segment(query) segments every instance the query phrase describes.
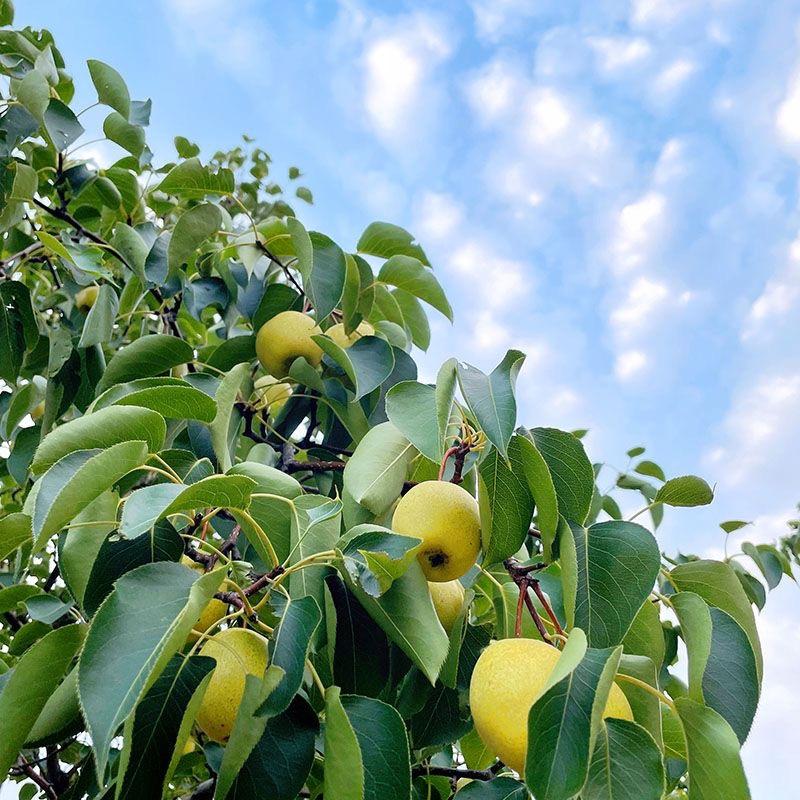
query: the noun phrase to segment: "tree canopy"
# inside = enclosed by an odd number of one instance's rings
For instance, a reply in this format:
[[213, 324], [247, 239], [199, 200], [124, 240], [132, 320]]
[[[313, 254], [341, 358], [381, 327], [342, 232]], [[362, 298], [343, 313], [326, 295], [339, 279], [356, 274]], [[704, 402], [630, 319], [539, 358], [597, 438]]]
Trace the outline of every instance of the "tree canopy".
[[[413, 354], [430, 346], [430, 313], [453, 319], [453, 310], [423, 247], [405, 228], [378, 220], [344, 246], [304, 226], [297, 213], [314, 199], [296, 166], [276, 177], [270, 156], [251, 139], [204, 159], [194, 142], [177, 135], [173, 161], [157, 162], [147, 143], [151, 101], [133, 99], [116, 69], [93, 59], [75, 77], [92, 83], [104, 113], [101, 131], [84, 131], [84, 110], [73, 108], [74, 82], [49, 31], [13, 28], [13, 5], [0, 0], [0, 440], [0, 774], [23, 783], [21, 798], [192, 798], [369, 800], [373, 798], [569, 800], [750, 797], [739, 754], [756, 712], [764, 670], [754, 611], [799, 561], [797, 532], [776, 545], [750, 544], [719, 561], [663, 552], [656, 537], [665, 509], [709, 504], [714, 490], [699, 476], [668, 477], [640, 446], [629, 450], [624, 471], [589, 459], [579, 431], [563, 431], [518, 419], [515, 382], [526, 356], [513, 349], [489, 372], [454, 357], [441, 365], [434, 384], [420, 381]], [[524, 763], [514, 771], [480, 737], [469, 704], [472, 670], [491, 641], [533, 639], [555, 649], [557, 663], [526, 717]], [[81, 147], [100, 136], [119, 145], [126, 154], [104, 169], [82, 157]], [[459, 557], [468, 561], [445, 600], [435, 570]], [[626, 520], [619, 497], [641, 497], [642, 510]], [[601, 713], [621, 689], [625, 718]], [[747, 526], [745, 521], [725, 521], [723, 536]], [[466, 544], [470, 527], [479, 532], [472, 553]], [[425, 526], [443, 534], [434, 547]]]

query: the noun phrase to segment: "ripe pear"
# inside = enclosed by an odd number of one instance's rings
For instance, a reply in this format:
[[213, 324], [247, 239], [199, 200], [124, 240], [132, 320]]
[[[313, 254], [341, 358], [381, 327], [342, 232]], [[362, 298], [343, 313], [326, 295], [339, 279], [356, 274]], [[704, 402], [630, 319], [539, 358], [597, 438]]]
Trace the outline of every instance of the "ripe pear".
[[267, 639], [252, 630], [241, 628], [228, 628], [212, 636], [200, 650], [200, 654], [214, 658], [216, 663], [196, 718], [197, 725], [210, 739], [222, 743], [226, 742], [232, 730], [244, 691], [246, 674], [263, 677], [268, 661]]
[[260, 362], [268, 372], [276, 378], [282, 378], [286, 376], [293, 361], [302, 355], [314, 368], [321, 362], [323, 352], [310, 336], [323, 333], [311, 317], [300, 312], [291, 310], [279, 313], [260, 327], [256, 339], [256, 353]]
[[75, 297], [75, 304], [78, 309], [82, 311], [87, 312], [91, 309], [96, 301], [98, 294], [100, 288], [96, 285], [91, 285], [84, 288], [77, 293]]
[[289, 383], [279, 382], [273, 375], [267, 375], [255, 380], [254, 389], [260, 406], [266, 408], [270, 414], [277, 414], [292, 394], [292, 388]]
[[425, 481], [414, 486], [397, 504], [392, 521], [392, 529], [399, 533], [419, 538], [423, 541], [417, 556], [428, 582], [447, 582], [460, 578], [475, 564], [480, 548], [480, 522], [478, 504], [474, 497], [462, 487], [449, 482], [439, 481]]
[[374, 335], [375, 331], [374, 327], [366, 321], [362, 321], [355, 330], [348, 334], [345, 331], [345, 327], [343, 323], [339, 323], [328, 328], [324, 333], [343, 349], [347, 349], [353, 345], [359, 339], [365, 336], [370, 336]]
[[461, 611], [464, 601], [465, 594], [463, 586], [458, 580], [443, 582], [429, 582], [429, 588], [435, 610], [440, 621], [446, 632], [450, 633]]
[[[201, 634], [224, 617], [227, 612], [227, 607], [225, 603], [212, 597], [201, 613], [199, 618], [195, 623], [192, 631], [187, 638], [187, 641], [191, 643], [195, 642], [199, 639]], [[181, 563], [185, 566], [197, 571], [203, 572], [204, 569], [202, 565], [194, 561], [184, 554], [181, 558]]]
[[[546, 683], [560, 655], [559, 650], [539, 640], [516, 638], [492, 642], [483, 652], [475, 665], [470, 684], [470, 706], [475, 727], [485, 745], [503, 761], [519, 773], [524, 773], [527, 749], [528, 715], [530, 708], [543, 693]], [[616, 684], [612, 684], [603, 717], [616, 717], [632, 721], [633, 717], [630, 706], [623, 692]]]

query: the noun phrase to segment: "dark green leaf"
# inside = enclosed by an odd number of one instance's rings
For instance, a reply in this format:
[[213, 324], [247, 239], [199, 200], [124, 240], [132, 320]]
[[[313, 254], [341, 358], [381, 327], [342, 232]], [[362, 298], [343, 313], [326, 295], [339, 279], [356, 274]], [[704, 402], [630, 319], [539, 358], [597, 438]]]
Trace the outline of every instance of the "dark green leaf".
[[372, 222], [364, 231], [358, 241], [357, 249], [360, 253], [385, 258], [390, 258], [396, 255], [406, 255], [417, 259], [425, 265], [429, 265], [427, 257], [419, 244], [414, 241], [414, 237], [407, 231], [400, 227], [386, 222]]
[[183, 364], [193, 359], [193, 349], [188, 343], [176, 337], [166, 334], [150, 334], [139, 338], [117, 351], [110, 361], [96, 391], [98, 396], [106, 389], [116, 384], [140, 378], [158, 375], [178, 365]]
[[667, 505], [683, 507], [705, 505], [711, 503], [713, 499], [713, 489], [701, 478], [689, 475], [671, 479], [664, 484], [658, 491], [655, 498], [655, 502], [661, 502]]

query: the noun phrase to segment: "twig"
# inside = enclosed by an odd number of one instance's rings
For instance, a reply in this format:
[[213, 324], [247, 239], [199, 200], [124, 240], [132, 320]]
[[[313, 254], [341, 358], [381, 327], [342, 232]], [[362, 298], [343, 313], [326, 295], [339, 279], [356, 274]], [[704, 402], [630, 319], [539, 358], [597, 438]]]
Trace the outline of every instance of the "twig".
[[26, 762], [22, 762], [17, 765], [18, 769], [39, 786], [46, 796], [52, 800], [57, 800], [58, 796], [52, 784], [36, 771], [31, 765]]
[[496, 775], [505, 766], [500, 762], [498, 762], [490, 768], [485, 770], [480, 770], [464, 769], [456, 767], [448, 767], [433, 765], [419, 765], [412, 768], [412, 775], [415, 777], [434, 776], [457, 778], [466, 778], [474, 780], [487, 781], [492, 780]]

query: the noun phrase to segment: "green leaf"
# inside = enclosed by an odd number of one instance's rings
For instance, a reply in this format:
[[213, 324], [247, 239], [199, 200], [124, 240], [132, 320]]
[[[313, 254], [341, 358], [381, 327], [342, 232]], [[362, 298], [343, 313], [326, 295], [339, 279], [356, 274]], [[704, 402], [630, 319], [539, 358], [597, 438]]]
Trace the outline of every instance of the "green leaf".
[[754, 562], [764, 577], [770, 590], [777, 588], [784, 573], [784, 569], [779, 552], [774, 547], [765, 544], [755, 545], [750, 542], [744, 542], [741, 546], [742, 552], [749, 556]]
[[175, 136], [173, 141], [179, 157], [186, 159], [199, 155], [200, 149], [198, 145], [192, 142], [185, 137], [181, 136]]
[[239, 424], [239, 417], [234, 415], [235, 402], [243, 383], [249, 374], [250, 368], [249, 363], [244, 362], [235, 366], [225, 375], [216, 392], [215, 397], [217, 412], [210, 426], [212, 446], [221, 470], [225, 471], [232, 466], [231, 441], [232, 428]]
[[357, 797], [366, 800], [385, 800], [390, 797], [399, 800], [411, 800], [411, 775], [409, 745], [405, 726], [398, 712], [392, 707], [380, 700], [353, 695], [340, 695], [337, 687], [330, 687], [326, 693], [326, 717], [329, 708], [334, 721], [333, 729], [325, 734], [325, 795], [344, 800]]
[[658, 491], [655, 498], [655, 502], [660, 502], [670, 506], [689, 507], [710, 504], [713, 499], [713, 489], [701, 478], [689, 475], [671, 479], [664, 484]]
[[320, 608], [313, 597], [307, 596], [289, 602], [276, 632], [271, 658], [271, 663], [284, 671], [283, 677], [256, 712], [257, 716], [271, 717], [283, 713], [288, 707], [301, 686], [308, 652], [313, 637], [322, 619]]
[[443, 437], [440, 431], [437, 418], [436, 391], [432, 386], [414, 381], [401, 381], [390, 388], [386, 395], [386, 414], [392, 424], [425, 456], [435, 462], [440, 461], [443, 455]]
[[384, 339], [373, 336], [363, 336], [347, 349], [342, 348], [324, 334], [311, 337], [322, 349], [330, 357], [343, 369], [355, 389], [354, 400], [359, 400], [383, 384], [394, 368], [395, 360], [391, 346]]
[[479, 481], [478, 485], [482, 544], [485, 566], [502, 561], [517, 552], [527, 537], [534, 509], [534, 501], [529, 489], [522, 466], [524, 455], [522, 437], [513, 435], [509, 444], [508, 453], [510, 464], [502, 458], [496, 449], [492, 448], [479, 467]]
[[594, 487], [594, 473], [581, 441], [569, 433], [551, 428], [535, 428], [530, 431], [532, 440], [548, 466], [558, 500], [559, 513], [568, 521], [583, 524], [587, 517], [591, 504]]
[[68, 625], [50, 632], [29, 648], [20, 659], [0, 693], [0, 716], [2, 720], [3, 734], [0, 738], [0, 774], [6, 775], [48, 699], [61, 681], [85, 635], [85, 627], [81, 625]]
[[717, 800], [723, 797], [727, 800], [747, 800], [751, 797], [742, 765], [739, 750], [739, 743], [734, 732], [721, 716], [711, 708], [707, 708], [688, 698], [678, 698], [675, 703], [685, 735], [688, 753], [689, 789], [693, 800]]
[[4, 560], [18, 548], [32, 539], [31, 519], [26, 513], [16, 512], [0, 518], [0, 560]]
[[22, 104], [38, 121], [42, 123], [50, 98], [50, 88], [46, 76], [40, 71], [35, 69], [28, 72], [18, 84], [16, 92], [17, 98]]
[[317, 321], [320, 321], [327, 317], [338, 305], [343, 293], [346, 273], [346, 264], [344, 252], [328, 237], [316, 231], [308, 234], [312, 247], [312, 266], [309, 279], [303, 285], [316, 312]]
[[230, 509], [246, 509], [250, 502], [250, 496], [256, 485], [252, 479], [242, 475], [213, 475], [187, 486], [175, 483], [163, 483], [137, 489], [128, 497], [125, 503], [120, 524], [120, 533], [130, 539], [136, 538], [151, 529], [157, 520], [179, 512], [210, 507], [216, 507]]
[[661, 800], [664, 788], [664, 773], [659, 748], [646, 730], [633, 722], [621, 719], [607, 719], [601, 726], [590, 765], [587, 783], [580, 795], [583, 800]]
[[516, 403], [514, 392], [516, 378], [525, 358], [525, 354], [515, 350], [509, 350], [503, 360], [488, 376], [471, 365], [458, 363], [457, 374], [460, 387], [466, 403], [489, 440], [497, 449], [505, 460], [508, 456], [507, 447], [516, 423]]
[[324, 796], [339, 798], [341, 800], [365, 800], [365, 780], [364, 765], [358, 739], [343, 706], [339, 687], [332, 686], [327, 688], [325, 699], [325, 714], [324, 747], [327, 754], [324, 763]]
[[160, 414], [148, 409], [133, 407], [104, 409], [75, 419], [58, 427], [45, 437], [37, 449], [31, 468], [36, 473], [42, 473], [66, 455], [76, 451], [94, 448], [107, 448], [120, 443], [135, 440], [144, 440], [149, 452], [157, 452], [163, 445], [166, 433], [166, 426]]
[[132, 124], [122, 115], [116, 111], [112, 111], [105, 119], [103, 125], [103, 132], [107, 138], [138, 158], [142, 153], [146, 143], [144, 129], [137, 125]]
[[751, 605], [733, 569], [726, 563], [708, 560], [698, 560], [676, 566], [670, 573], [670, 579], [676, 589], [680, 591], [694, 592], [710, 605], [725, 612], [735, 620], [744, 631], [749, 641], [755, 657], [759, 686], [763, 672], [763, 660], [759, 638]]
[[[13, 162], [14, 176], [10, 192], [5, 198], [6, 206], [0, 210], [0, 231], [8, 230], [23, 220], [25, 213], [25, 203], [30, 203], [38, 187], [38, 174], [30, 165], [15, 161]], [[18, 288], [24, 285], [16, 282]], [[36, 75], [36, 72], [32, 72], [28, 75]]]
[[627, 675], [637, 679], [641, 684], [634, 684], [628, 681], [620, 681], [616, 683], [625, 695], [631, 707], [634, 720], [648, 732], [659, 747], [663, 745], [663, 737], [661, 711], [661, 704], [658, 696], [643, 688], [641, 683], [648, 685], [655, 689], [660, 689], [658, 677], [660, 669], [653, 660], [646, 656], [632, 655], [623, 653], [617, 671], [619, 675]]
[[443, 290], [431, 269], [425, 266], [417, 258], [405, 255], [398, 254], [389, 258], [379, 271], [378, 280], [392, 285], [407, 292], [424, 301], [439, 311], [452, 322], [453, 318], [452, 309]]
[[58, 559], [60, 573], [70, 592], [80, 606], [83, 605], [84, 594], [94, 562], [108, 534], [117, 527], [116, 519], [118, 498], [115, 492], [106, 491], [89, 504], [74, 518], [72, 526], [67, 534], [59, 538]]
[[39, 338], [39, 334], [32, 308], [30, 294], [26, 286], [18, 281], [5, 280], [0, 283], [0, 378], [11, 382], [15, 382], [22, 367], [25, 353], [33, 348]]
[[645, 602], [637, 613], [623, 640], [624, 652], [628, 654], [646, 656], [660, 669], [665, 655], [665, 647], [664, 636], [659, 614], [658, 605], [651, 602]]
[[217, 409], [214, 399], [185, 381], [173, 378], [143, 378], [131, 382], [118, 384], [110, 388], [94, 401], [92, 408], [94, 412], [110, 406], [133, 406], [151, 409], [167, 419], [194, 419], [209, 423], [214, 419]]
[[192, 261], [201, 245], [222, 227], [222, 213], [217, 205], [210, 203], [205, 203], [193, 207], [184, 212], [178, 219], [171, 236], [168, 247], [168, 264], [170, 272], [176, 270], [184, 264]]
[[[584, 630], [591, 647], [613, 647], [622, 641], [638, 612], [652, 590], [660, 567], [660, 552], [654, 537], [646, 528], [628, 521], [608, 521], [594, 524], [588, 529], [575, 525], [570, 526], [571, 537], [566, 531], [560, 540], [563, 570], [565, 574], [565, 602], [568, 623]], [[566, 592], [566, 586], [572, 586], [573, 573], [577, 579], [574, 594]]]
[[383, 691], [389, 676], [390, 664], [390, 652], [388, 639], [382, 629], [375, 623], [348, 589], [337, 573], [326, 575], [326, 602], [325, 617], [327, 628], [327, 648], [334, 683], [347, 693], [355, 693], [376, 698]]
[[158, 562], [177, 562], [183, 551], [183, 540], [169, 521], [163, 521], [156, 524], [150, 533], [132, 540], [117, 538], [108, 538], [103, 541], [96, 556], [88, 578], [82, 601], [82, 608], [87, 616], [93, 616], [102, 603], [111, 592], [116, 581], [123, 575], [141, 566]]
[[378, 598], [373, 598], [351, 580], [346, 571], [344, 576], [348, 586], [371, 617], [423, 672], [431, 683], [435, 682], [449, 650], [449, 640], [436, 615], [424, 575], [417, 561], [411, 561], [406, 572], [394, 581], [388, 591]]
[[472, 781], [459, 790], [456, 794], [457, 800], [528, 800], [529, 793], [523, 784], [509, 777], [499, 777], [489, 781]]
[[517, 457], [512, 454], [512, 464], [520, 470], [527, 483], [528, 489], [535, 503], [537, 524], [541, 536], [542, 554], [546, 561], [552, 560], [552, 552], [558, 528], [559, 518], [558, 496], [548, 464], [534, 443], [532, 437], [522, 435], [511, 439], [517, 443], [514, 449]]
[[348, 461], [344, 471], [345, 487], [355, 501], [375, 515], [384, 514], [399, 496], [405, 480], [407, 467], [416, 454], [415, 448], [400, 432], [395, 426], [388, 422], [379, 424], [370, 430], [359, 443], [353, 455]]
[[66, 455], [50, 468], [40, 480], [33, 505], [32, 526], [34, 541], [34, 551], [38, 551], [52, 535], [60, 530], [93, 501], [131, 470], [143, 464], [147, 457], [147, 444], [142, 441], [127, 441], [114, 445], [104, 450], [79, 450]]
[[31, 728], [25, 743], [26, 747], [51, 745], [56, 744], [71, 736], [77, 735], [83, 728], [83, 722], [81, 717], [77, 693], [77, 669], [73, 668], [69, 671], [64, 679], [49, 696], [44, 707]]
[[119, 800], [131, 800], [144, 797], [161, 797], [165, 791], [187, 738], [194, 711], [199, 705], [215, 664], [214, 660], [204, 656], [175, 654], [126, 722], [125, 746], [117, 776], [117, 789], [115, 797]]
[[[111, 742], [118, 728], [153, 684], [175, 652], [182, 646], [201, 612], [219, 586], [225, 570], [218, 570], [202, 575], [179, 564], [164, 562], [145, 565], [123, 575], [95, 615], [79, 660], [79, 690], [84, 717], [92, 740], [98, 775], [104, 774]], [[145, 618], [148, 625], [140, 624]]]
[[744, 631], [731, 616], [717, 608], [709, 608], [700, 596], [691, 592], [681, 591], [672, 596], [673, 604], [681, 626], [682, 635], [686, 643], [689, 660], [689, 697], [715, 710], [726, 719], [742, 744], [747, 737], [758, 705], [759, 687], [754, 654]]
[[181, 197], [198, 199], [210, 195], [225, 195], [233, 193], [235, 187], [233, 174], [230, 170], [221, 168], [215, 174], [207, 167], [203, 167], [198, 158], [191, 158], [176, 165], [164, 178], [158, 188], [167, 194], [173, 194]]
[[368, 594], [373, 597], [379, 597], [387, 591], [396, 579], [406, 572], [410, 563], [415, 559], [421, 540], [409, 536], [397, 534], [390, 530], [377, 525], [364, 524], [353, 527], [338, 544], [337, 548], [342, 554], [344, 567], [353, 583], [357, 584]]
[[87, 63], [92, 81], [96, 89], [99, 102], [113, 108], [127, 120], [130, 116], [130, 96], [124, 80], [116, 70], [108, 65], [98, 60], [89, 59]]
[[[596, 649], [589, 648], [578, 663], [560, 680], [558, 664], [550, 678], [551, 687], [533, 704], [528, 716], [528, 748], [524, 781], [538, 799], [545, 800], [567, 800], [579, 792], [587, 777], [593, 740], [598, 729], [622, 648]], [[559, 662], [566, 661], [566, 649]], [[561, 669], [569, 668], [566, 662]]]
[[406, 255], [417, 259], [425, 265], [429, 265], [428, 259], [420, 245], [415, 242], [413, 237], [409, 232], [398, 226], [384, 222], [372, 222], [364, 231], [359, 239], [357, 246], [358, 252], [384, 258], [390, 258], [397, 255]]
[[51, 98], [43, 117], [44, 128], [57, 151], [64, 151], [84, 133], [84, 129], [71, 109], [57, 98]]
[[[262, 800], [267, 797], [279, 800], [290, 800], [298, 796], [304, 785], [314, 762], [316, 738], [319, 732], [319, 719], [307, 701], [297, 696], [285, 712], [269, 719], [259, 740], [238, 773], [232, 788], [227, 796], [228, 800]], [[223, 797], [218, 793], [215, 797]]]
[[731, 520], [720, 523], [720, 528], [727, 534], [734, 532], [748, 526], [753, 523], [739, 520]]
[[135, 340], [116, 352], [109, 362], [96, 391], [97, 396], [113, 385], [139, 378], [158, 375], [178, 365], [184, 364], [193, 359], [194, 355], [192, 347], [185, 340], [166, 334], [149, 334]]
[[97, 297], [85, 320], [78, 348], [85, 348], [108, 342], [111, 338], [116, 317], [118, 312], [119, 302], [114, 289], [108, 284], [102, 284], [99, 289]]
[[656, 478], [661, 481], [666, 481], [666, 477], [661, 467], [653, 461], [647, 460], [642, 460], [634, 468], [635, 472], [647, 476]]

